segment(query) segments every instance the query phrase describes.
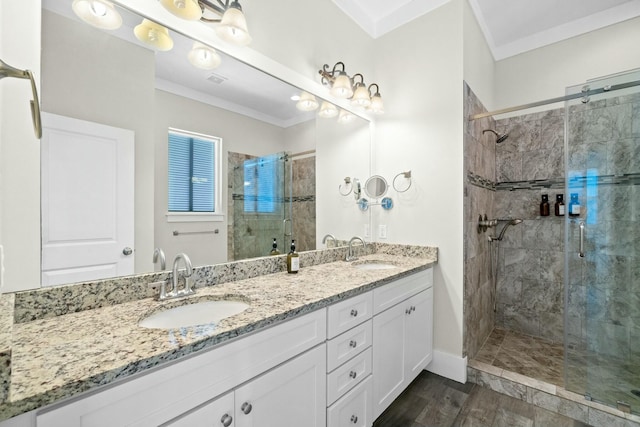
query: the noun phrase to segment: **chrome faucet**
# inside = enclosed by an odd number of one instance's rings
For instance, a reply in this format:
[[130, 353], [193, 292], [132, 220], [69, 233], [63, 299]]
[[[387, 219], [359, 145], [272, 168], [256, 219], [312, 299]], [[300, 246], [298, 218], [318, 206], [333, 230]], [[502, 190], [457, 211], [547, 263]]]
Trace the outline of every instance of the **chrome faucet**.
[[164, 251], [160, 248], [158, 247], [154, 249], [153, 256], [153, 262], [154, 264], [158, 262], [159, 260], [160, 266], [160, 270], [162, 271], [166, 270], [166, 259]]
[[[193, 271], [192, 264], [188, 256], [184, 253], [180, 253], [175, 257], [172, 268], [172, 288], [167, 292], [165, 282], [162, 281], [160, 291], [159, 300], [162, 300], [180, 297], [190, 295], [195, 293], [195, 291], [192, 287], [192, 279]], [[184, 262], [186, 270], [184, 277], [185, 277], [185, 284], [183, 289], [178, 289], [179, 276], [179, 272], [178, 268], [181, 260]]]
[[348, 244], [348, 248], [347, 257], [346, 255], [345, 261], [354, 261], [358, 259], [358, 258], [353, 255], [353, 250], [352, 246], [354, 241], [359, 240], [362, 242], [364, 248], [366, 249], [366, 243], [362, 238], [358, 236], [353, 236], [350, 240]]
[[[327, 240], [328, 239], [332, 239], [334, 243], [334, 247], [338, 246], [337, 245], [337, 241], [335, 237], [331, 234], [327, 234], [323, 237], [322, 242], [322, 244], [326, 244]], [[328, 245], [327, 246], [328, 248]]]

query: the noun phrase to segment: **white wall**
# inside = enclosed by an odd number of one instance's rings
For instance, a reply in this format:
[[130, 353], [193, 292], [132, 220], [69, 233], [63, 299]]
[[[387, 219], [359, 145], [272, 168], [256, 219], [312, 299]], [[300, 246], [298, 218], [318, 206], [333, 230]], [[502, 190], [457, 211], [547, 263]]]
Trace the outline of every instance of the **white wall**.
[[155, 63], [154, 52], [112, 36], [87, 25], [44, 10], [43, 15], [42, 92], [42, 109], [47, 112], [135, 131], [135, 273], [146, 272], [153, 270], [151, 259], [153, 251], [153, 200], [154, 143], [153, 130]]
[[[0, 291], [7, 292], [38, 286], [40, 281], [40, 145], [34, 134], [29, 105], [32, 95], [30, 83], [24, 79], [6, 78], [0, 81], [0, 176], [0, 262]], [[0, 58], [8, 64], [19, 69], [29, 69], [33, 71], [40, 91], [40, 1], [36, 0], [0, 1]]]
[[[582, 83], [587, 80], [640, 67], [640, 54], [638, 54], [638, 43], [640, 39], [640, 17], [630, 20], [538, 49], [496, 62], [495, 73], [495, 109], [504, 108], [566, 95], [564, 88]], [[556, 104], [555, 109], [562, 106]]]
[[495, 64], [491, 52], [480, 27], [467, 0], [463, 0], [464, 49], [464, 66], [463, 71], [465, 80], [487, 109], [493, 109], [495, 92]]
[[463, 114], [462, 103], [463, 57], [462, 0], [452, 0], [434, 11], [405, 25], [376, 40], [376, 79], [380, 81], [386, 112], [376, 123], [374, 166], [373, 171], [391, 179], [401, 171], [412, 170], [413, 185], [407, 193], [393, 195], [396, 205], [391, 211], [380, 212], [376, 222], [387, 225], [388, 242], [439, 246], [439, 260], [434, 272], [435, 337], [433, 346], [440, 351], [458, 356], [462, 355], [463, 241]]

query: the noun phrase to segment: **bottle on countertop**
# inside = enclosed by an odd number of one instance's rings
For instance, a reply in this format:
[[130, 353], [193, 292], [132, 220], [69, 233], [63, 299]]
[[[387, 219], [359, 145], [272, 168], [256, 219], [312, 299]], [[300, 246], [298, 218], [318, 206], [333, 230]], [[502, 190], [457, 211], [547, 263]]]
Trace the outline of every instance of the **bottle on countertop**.
[[581, 212], [581, 208], [580, 203], [578, 197], [578, 193], [571, 193], [568, 211], [569, 216], [574, 217], [580, 216]]
[[270, 255], [279, 255], [280, 253], [278, 249], [277, 248], [277, 242], [276, 238], [273, 239], [272, 250], [270, 251]]
[[550, 206], [548, 201], [548, 197], [547, 193], [542, 195], [542, 200], [540, 204], [540, 216], [549, 216], [550, 212]]
[[290, 251], [287, 256], [287, 272], [291, 274], [298, 273], [300, 265], [299, 260], [299, 254], [295, 250], [295, 240], [291, 240], [291, 246]]
[[563, 199], [563, 194], [557, 194], [556, 197], [556, 202], [554, 208], [555, 212], [555, 216], [564, 216], [565, 214], [565, 205]]

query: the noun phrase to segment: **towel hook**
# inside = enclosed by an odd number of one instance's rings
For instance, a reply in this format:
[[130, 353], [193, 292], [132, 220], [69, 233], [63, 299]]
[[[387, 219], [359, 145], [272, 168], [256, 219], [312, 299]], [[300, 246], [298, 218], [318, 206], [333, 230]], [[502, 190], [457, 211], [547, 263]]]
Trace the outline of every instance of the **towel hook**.
[[33, 98], [30, 102], [32, 120], [35, 134], [38, 139], [41, 139], [42, 135], [42, 129], [40, 112], [40, 108], [37, 90], [33, 73], [29, 70], [20, 70], [11, 66], [0, 60], [0, 79], [7, 77], [26, 79], [30, 80], [32, 90]]

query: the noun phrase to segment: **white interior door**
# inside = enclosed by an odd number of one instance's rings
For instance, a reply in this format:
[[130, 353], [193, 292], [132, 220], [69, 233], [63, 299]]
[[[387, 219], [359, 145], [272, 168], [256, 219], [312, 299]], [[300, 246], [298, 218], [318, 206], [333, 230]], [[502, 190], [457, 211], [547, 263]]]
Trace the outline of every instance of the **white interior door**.
[[101, 279], [134, 273], [134, 135], [133, 131], [46, 113], [43, 116], [43, 136], [41, 144], [42, 192], [42, 286]]

